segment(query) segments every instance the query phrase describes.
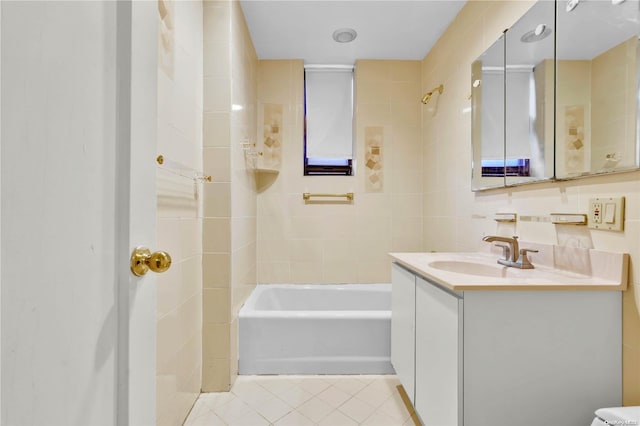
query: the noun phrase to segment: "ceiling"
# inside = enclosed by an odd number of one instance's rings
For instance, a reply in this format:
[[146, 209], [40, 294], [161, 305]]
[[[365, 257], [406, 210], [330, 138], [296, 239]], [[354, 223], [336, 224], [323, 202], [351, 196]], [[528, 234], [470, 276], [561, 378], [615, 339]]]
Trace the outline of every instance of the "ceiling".
[[[348, 1], [326, 0], [240, 0], [257, 54], [260, 59], [304, 59], [306, 64], [353, 64], [356, 59], [391, 59], [422, 60], [464, 5], [466, 0], [397, 0], [375, 1], [362, 0]], [[333, 31], [340, 28], [354, 28], [358, 34], [352, 43], [337, 43], [332, 38]]]

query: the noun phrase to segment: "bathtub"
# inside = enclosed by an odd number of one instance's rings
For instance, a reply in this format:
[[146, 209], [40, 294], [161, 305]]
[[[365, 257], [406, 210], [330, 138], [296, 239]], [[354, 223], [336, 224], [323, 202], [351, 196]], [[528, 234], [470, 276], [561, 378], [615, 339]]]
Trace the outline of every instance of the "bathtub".
[[391, 302], [391, 284], [298, 285], [263, 284], [256, 287], [239, 312], [239, 374], [394, 374], [390, 359]]

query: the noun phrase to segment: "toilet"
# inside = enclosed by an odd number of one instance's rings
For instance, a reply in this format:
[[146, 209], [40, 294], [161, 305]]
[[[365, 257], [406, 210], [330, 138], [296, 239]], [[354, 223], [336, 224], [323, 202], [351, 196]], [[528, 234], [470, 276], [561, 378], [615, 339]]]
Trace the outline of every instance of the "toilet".
[[620, 407], [602, 408], [595, 411], [596, 416], [590, 426], [625, 425], [640, 425], [640, 406], [629, 406], [627, 407]]

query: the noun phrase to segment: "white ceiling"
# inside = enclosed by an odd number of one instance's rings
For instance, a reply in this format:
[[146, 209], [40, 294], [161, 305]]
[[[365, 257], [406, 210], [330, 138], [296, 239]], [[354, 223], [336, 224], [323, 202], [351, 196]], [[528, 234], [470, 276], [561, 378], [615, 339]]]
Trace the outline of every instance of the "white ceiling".
[[[257, 54], [260, 59], [303, 59], [308, 64], [353, 64], [356, 59], [397, 59], [422, 60], [463, 6], [466, 0], [397, 0], [375, 1], [361, 0], [349, 1], [327, 0], [240, 0]], [[334, 41], [331, 36], [337, 28], [354, 28], [359, 33], [354, 42], [341, 44]]]

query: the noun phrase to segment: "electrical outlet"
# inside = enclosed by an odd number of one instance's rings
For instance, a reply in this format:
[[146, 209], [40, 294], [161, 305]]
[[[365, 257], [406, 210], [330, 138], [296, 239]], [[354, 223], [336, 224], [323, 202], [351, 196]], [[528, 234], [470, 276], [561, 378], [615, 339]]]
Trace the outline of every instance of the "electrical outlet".
[[616, 231], [622, 231], [624, 227], [624, 197], [610, 197], [608, 198], [594, 198], [589, 200], [588, 224], [589, 228]]
[[601, 224], [602, 222], [602, 203], [598, 201], [593, 201], [595, 202], [590, 203], [590, 208], [591, 218], [594, 224]]

